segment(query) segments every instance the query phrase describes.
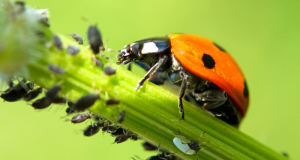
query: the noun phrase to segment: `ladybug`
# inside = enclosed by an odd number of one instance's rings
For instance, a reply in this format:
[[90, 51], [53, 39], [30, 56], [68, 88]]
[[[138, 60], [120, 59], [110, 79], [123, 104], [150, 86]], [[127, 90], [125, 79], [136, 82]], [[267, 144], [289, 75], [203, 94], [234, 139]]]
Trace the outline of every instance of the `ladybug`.
[[143, 79], [137, 84], [136, 91], [144, 84], [144, 82], [152, 76], [161, 80], [159, 84], [162, 82], [170, 82], [179, 88], [179, 99], [178, 106], [182, 115], [182, 119], [184, 119], [184, 110], [182, 100], [183, 98], [188, 101], [203, 109], [214, 116], [236, 127], [240, 124], [241, 118], [245, 116], [248, 107], [249, 99], [249, 93], [246, 81], [244, 76], [238, 65], [232, 57], [222, 48], [210, 40], [196, 35], [186, 34], [170, 34], [164, 37], [144, 39], [127, 45], [121, 50], [117, 56], [119, 62], [117, 64], [134, 62], [144, 68], [147, 72]]

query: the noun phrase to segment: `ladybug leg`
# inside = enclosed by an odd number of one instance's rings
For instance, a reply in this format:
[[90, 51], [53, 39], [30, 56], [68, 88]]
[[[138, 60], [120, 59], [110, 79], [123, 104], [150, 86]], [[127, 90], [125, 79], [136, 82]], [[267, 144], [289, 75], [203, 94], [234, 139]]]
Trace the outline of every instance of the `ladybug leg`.
[[127, 67], [127, 70], [131, 71], [132, 67], [132, 63], [129, 63]]
[[168, 57], [167, 55], [163, 55], [159, 57], [158, 62], [153, 65], [148, 71], [142, 80], [138, 83], [136, 88], [135, 91], [137, 91], [144, 83], [148, 78], [150, 78], [153, 73], [154, 73], [167, 61]]
[[208, 110], [216, 108], [220, 106], [225, 103], [227, 99], [227, 95], [226, 92], [220, 89], [212, 89], [199, 93], [194, 93], [194, 97], [195, 97], [197, 101], [201, 101], [205, 102], [202, 107], [203, 109]]
[[183, 106], [182, 99], [184, 96], [187, 85], [187, 81], [185, 72], [182, 70], [179, 72], [180, 78], [181, 76], [182, 81], [179, 93], [179, 99], [178, 106], [180, 110], [180, 113], [182, 113], [182, 118], [184, 121], [184, 110]]
[[[157, 85], [161, 85], [164, 84], [165, 79], [162, 74], [159, 74], [159, 72], [155, 72], [157, 73], [153, 73], [153, 74], [149, 80], [151, 82]], [[142, 68], [146, 71], [147, 71], [151, 68], [150, 67], [143, 63], [136, 61], [137, 62], [133, 62]]]

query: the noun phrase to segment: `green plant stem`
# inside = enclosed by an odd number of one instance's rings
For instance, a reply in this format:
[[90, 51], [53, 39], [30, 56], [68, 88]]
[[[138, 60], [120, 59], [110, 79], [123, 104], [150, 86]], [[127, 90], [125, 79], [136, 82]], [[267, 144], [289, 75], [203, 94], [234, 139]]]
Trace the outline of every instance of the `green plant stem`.
[[[91, 59], [93, 55], [88, 47], [81, 46], [81, 52], [75, 56], [71, 56], [66, 53], [66, 49], [59, 51], [53, 46], [48, 47], [36, 41], [36, 45], [29, 45], [26, 49], [19, 48], [20, 53], [15, 53], [13, 50], [7, 49], [3, 51], [1, 56], [8, 57], [14, 54], [26, 54], [23, 64], [19, 67], [20, 59], [16, 58], [8, 58], [4, 60], [0, 60], [0, 64], [4, 61], [11, 66], [17, 66], [13, 73], [6, 69], [7, 65], [0, 65], [0, 70], [9, 75], [18, 74], [43, 87], [48, 88], [59, 83], [62, 87], [61, 95], [74, 102], [83, 95], [90, 93], [100, 93], [101, 98], [90, 110], [116, 123], [117, 118], [121, 110], [126, 111], [125, 120], [121, 125], [137, 133], [139, 137], [160, 146], [183, 159], [197, 159], [197, 155], [186, 155], [178, 149], [173, 143], [173, 139], [179, 131], [181, 135], [192, 140], [197, 140], [204, 130], [206, 132], [199, 142], [204, 142], [208, 141], [198, 153], [199, 159], [237, 159], [241, 160], [254, 159], [284, 159], [286, 158], [241, 132], [235, 128], [215, 118], [198, 108], [184, 101], [184, 105], [186, 119], [182, 120], [177, 106], [178, 100], [177, 96], [163, 88], [147, 82], [138, 91], [134, 91], [136, 85], [141, 78], [112, 62], [101, 58], [105, 65], [109, 65], [116, 69], [117, 73], [111, 76], [105, 75], [103, 69], [94, 65]], [[48, 70], [48, 64], [58, 65], [65, 70], [65, 75], [57, 75]], [[108, 106], [104, 105], [107, 99], [115, 98], [121, 101], [120, 105]], [[6, 37], [6, 44], [19, 44], [19, 40], [14, 38]], [[70, 44], [75, 44], [61, 35], [65, 49]], [[14, 48], [24, 47], [24, 45], [15, 45]], [[34, 50], [34, 54], [26, 52]], [[1, 23], [0, 25], [6, 25], [5, 23]], [[49, 43], [52, 40], [48, 39]], [[29, 48], [34, 46], [36, 48]]]
[[[92, 53], [88, 49], [84, 49], [78, 56], [72, 57], [63, 52], [51, 52], [41, 57], [41, 59], [27, 65], [30, 75], [28, 79], [44, 87], [48, 88], [57, 83], [61, 84], [63, 89], [61, 95], [66, 97], [71, 100], [75, 101], [82, 95], [93, 92], [99, 92], [102, 96], [100, 101], [90, 109], [95, 113], [107, 118], [115, 123], [121, 109], [126, 111], [125, 119], [122, 125], [137, 133], [142, 138], [175, 153], [180, 157], [184, 159], [196, 159], [195, 155], [191, 156], [187, 155], [177, 149], [172, 141], [180, 129], [181, 135], [195, 141], [204, 130], [206, 132], [200, 142], [211, 141], [201, 147], [205, 147], [198, 153], [199, 159], [284, 159], [284, 157], [259, 143], [226, 123], [222, 122], [196, 107], [188, 103], [184, 103], [186, 114], [186, 120], [180, 120], [180, 116], [177, 106], [178, 97], [162, 88], [154, 85], [148, 82], [138, 91], [133, 91], [137, 83], [141, 78], [134, 75], [125, 69], [112, 63], [108, 64], [117, 69], [117, 74], [112, 76], [105, 75], [102, 69], [94, 66], [91, 60]], [[62, 64], [65, 71], [65, 75], [59, 76], [52, 73], [47, 68], [48, 64]], [[105, 106], [105, 101], [111, 98], [115, 98], [120, 100], [121, 104], [117, 106]]]

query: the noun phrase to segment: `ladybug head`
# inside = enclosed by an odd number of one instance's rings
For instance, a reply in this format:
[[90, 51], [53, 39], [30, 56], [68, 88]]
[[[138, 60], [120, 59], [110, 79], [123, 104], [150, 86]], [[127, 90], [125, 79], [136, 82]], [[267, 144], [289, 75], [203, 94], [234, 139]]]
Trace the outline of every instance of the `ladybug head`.
[[142, 57], [142, 54], [140, 52], [140, 45], [137, 43], [132, 43], [134, 44], [126, 45], [121, 51], [120, 49], [120, 53], [117, 56], [118, 60], [119, 60], [118, 64], [122, 63], [125, 64], [129, 63], [133, 61], [138, 60]]

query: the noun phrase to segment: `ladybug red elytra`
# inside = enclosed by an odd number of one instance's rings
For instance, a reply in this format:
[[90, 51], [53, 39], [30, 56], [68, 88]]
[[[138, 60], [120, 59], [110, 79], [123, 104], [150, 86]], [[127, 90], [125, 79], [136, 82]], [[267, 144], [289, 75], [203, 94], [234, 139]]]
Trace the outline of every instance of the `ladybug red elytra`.
[[184, 111], [182, 102], [182, 98], [184, 98], [192, 103], [205, 110], [216, 117], [234, 126], [238, 126], [241, 118], [245, 116], [248, 107], [249, 99], [249, 93], [244, 76], [234, 59], [222, 48], [210, 40], [199, 36], [187, 34], [171, 34], [165, 37], [144, 39], [125, 46], [117, 56], [119, 63], [127, 64], [133, 61], [148, 71], [142, 80], [138, 84], [136, 90], [143, 85], [143, 83], [153, 75], [157, 79], [158, 76], [160, 80], [160, 84], [168, 79], [174, 85], [180, 86], [179, 95], [179, 107], [182, 114], [182, 119], [184, 119]]

